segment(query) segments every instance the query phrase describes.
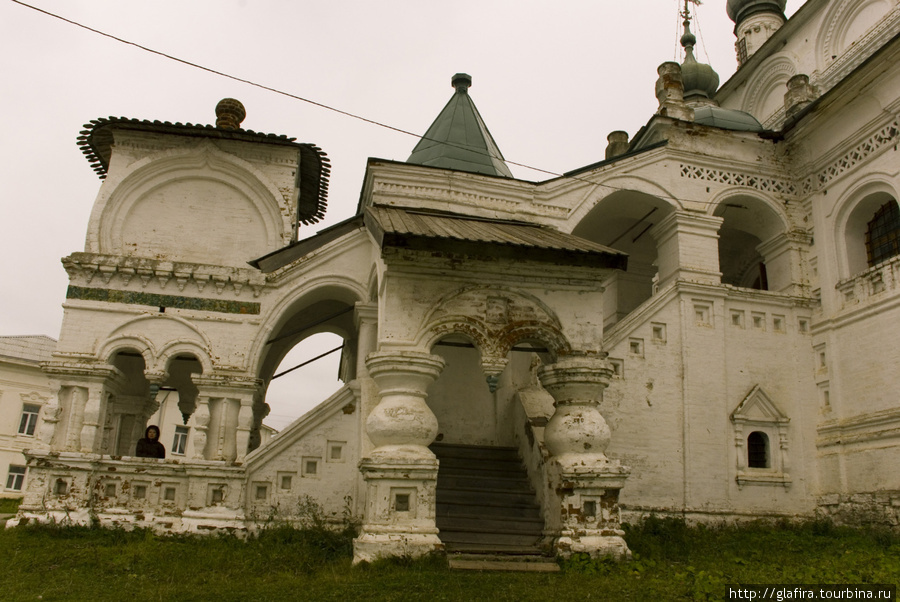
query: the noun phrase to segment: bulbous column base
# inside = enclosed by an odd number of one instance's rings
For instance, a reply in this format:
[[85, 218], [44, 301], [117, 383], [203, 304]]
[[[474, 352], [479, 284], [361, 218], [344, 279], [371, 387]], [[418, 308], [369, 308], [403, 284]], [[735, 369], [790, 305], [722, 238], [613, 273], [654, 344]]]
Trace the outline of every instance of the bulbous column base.
[[438, 431], [437, 419], [425, 402], [427, 388], [439, 375], [444, 365], [444, 360], [438, 356], [420, 352], [403, 351], [399, 352], [375, 352], [367, 355], [366, 366], [379, 391], [380, 402], [369, 415], [366, 421], [367, 433], [377, 449], [390, 446], [400, 446], [408, 449], [417, 446], [427, 450], [427, 446], [433, 441]]

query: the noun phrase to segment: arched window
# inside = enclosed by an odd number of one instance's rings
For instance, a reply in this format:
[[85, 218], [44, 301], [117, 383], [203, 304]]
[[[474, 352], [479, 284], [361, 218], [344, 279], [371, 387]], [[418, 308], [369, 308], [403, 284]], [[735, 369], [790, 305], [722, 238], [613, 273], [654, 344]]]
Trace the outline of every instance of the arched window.
[[896, 255], [900, 254], [900, 211], [896, 202], [892, 200], [885, 203], [878, 209], [867, 225], [865, 241], [866, 252], [868, 265], [871, 267]]
[[747, 441], [748, 467], [753, 468], [769, 468], [770, 464], [769, 459], [768, 438], [765, 433], [759, 431], [755, 431], [749, 434]]

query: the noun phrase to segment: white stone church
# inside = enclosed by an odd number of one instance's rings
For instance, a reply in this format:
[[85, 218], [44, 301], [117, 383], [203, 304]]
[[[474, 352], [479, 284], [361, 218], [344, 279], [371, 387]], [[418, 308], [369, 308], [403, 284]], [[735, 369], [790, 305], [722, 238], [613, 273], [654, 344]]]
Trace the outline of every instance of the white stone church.
[[[469, 93], [470, 76], [454, 75], [452, 97], [404, 163], [370, 158], [356, 216], [311, 236], [302, 234], [325, 213], [329, 163], [321, 148], [240, 128], [245, 109], [234, 99], [219, 102], [215, 127], [120, 118], [91, 121], [79, 143], [102, 182], [87, 228], [85, 249], [62, 259], [69, 276], [62, 330], [52, 358], [41, 365], [51, 388], [27, 463], [27, 487], [17, 520], [68, 520], [181, 532], [252, 530], [269, 520], [301, 520], [303, 504], [312, 498], [336, 519], [348, 512], [362, 523], [354, 560], [436, 551], [627, 554], [620, 521], [658, 512], [706, 522], [762, 517], [831, 517], [838, 522], [900, 525], [900, 154], [900, 0], [821, 0], [808, 2], [786, 21], [783, 0], [728, 0], [740, 67], [722, 86], [713, 68], [694, 59], [689, 16], [685, 17], [685, 61], [660, 64], [656, 87], [659, 109], [635, 135], [613, 132], [604, 158], [544, 182], [514, 180]], [[263, 445], [260, 434], [269, 383], [288, 350], [320, 331], [342, 336], [341, 389]], [[163, 396], [177, 401], [189, 454], [164, 460], [131, 456]]]

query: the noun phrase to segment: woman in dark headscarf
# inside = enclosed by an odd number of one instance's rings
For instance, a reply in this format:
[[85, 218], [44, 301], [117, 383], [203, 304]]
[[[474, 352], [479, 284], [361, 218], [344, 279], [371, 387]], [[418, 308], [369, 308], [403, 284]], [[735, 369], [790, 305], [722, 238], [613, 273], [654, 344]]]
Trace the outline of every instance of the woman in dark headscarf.
[[160, 428], [155, 425], [149, 425], [145, 432], [145, 436], [138, 441], [136, 449], [136, 457], [165, 458], [166, 451], [164, 445], [159, 442]]

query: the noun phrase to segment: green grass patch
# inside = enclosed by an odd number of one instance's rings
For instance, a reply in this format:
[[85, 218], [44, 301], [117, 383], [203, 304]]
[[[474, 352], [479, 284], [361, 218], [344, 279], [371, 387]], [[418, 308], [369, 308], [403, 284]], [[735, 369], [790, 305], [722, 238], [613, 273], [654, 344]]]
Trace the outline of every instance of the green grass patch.
[[18, 508], [22, 501], [22, 498], [0, 498], [0, 514], [4, 514], [15, 513], [18, 511]]
[[552, 574], [450, 572], [444, 558], [395, 559], [351, 567], [352, 530], [335, 533], [319, 525], [303, 530], [276, 526], [244, 541], [235, 537], [157, 536], [151, 532], [46, 526], [27, 526], [0, 531], [0, 548], [5, 556], [0, 568], [0, 600], [217, 600], [405, 601], [642, 600], [721, 600], [728, 584], [900, 583], [900, 537], [888, 531], [867, 531], [837, 528], [827, 523], [761, 525], [721, 528], [688, 528], [679, 520], [653, 518], [626, 529], [626, 538], [636, 558], [629, 562], [596, 561], [580, 554], [563, 563], [564, 573]]

